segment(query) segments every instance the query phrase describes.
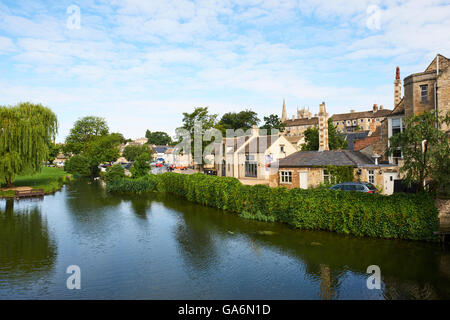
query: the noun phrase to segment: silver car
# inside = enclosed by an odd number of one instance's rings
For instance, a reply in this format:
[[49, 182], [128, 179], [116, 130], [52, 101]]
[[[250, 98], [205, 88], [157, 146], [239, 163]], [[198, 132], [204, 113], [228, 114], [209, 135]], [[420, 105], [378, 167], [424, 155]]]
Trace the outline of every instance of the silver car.
[[332, 190], [353, 191], [371, 193], [378, 193], [378, 191], [376, 187], [372, 184], [367, 182], [347, 182], [343, 183], [340, 183], [335, 185], [330, 188]]

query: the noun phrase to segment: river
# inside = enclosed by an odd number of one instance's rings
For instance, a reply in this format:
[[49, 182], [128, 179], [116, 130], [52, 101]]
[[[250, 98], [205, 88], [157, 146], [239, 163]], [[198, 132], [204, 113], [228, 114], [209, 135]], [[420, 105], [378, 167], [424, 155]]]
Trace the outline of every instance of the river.
[[[7, 299], [426, 299], [450, 299], [450, 250], [445, 250], [438, 244], [408, 241], [362, 238], [325, 232], [296, 230], [281, 224], [260, 222], [243, 219], [233, 214], [195, 204], [173, 196], [161, 194], [125, 196], [107, 194], [101, 183], [80, 180], [43, 199], [0, 200], [0, 299]], [[381, 289], [367, 288], [367, 268], [370, 264], [379, 266], [381, 274]], [[79, 265], [81, 289], [68, 290], [66, 281], [70, 275], [66, 272], [69, 265]]]

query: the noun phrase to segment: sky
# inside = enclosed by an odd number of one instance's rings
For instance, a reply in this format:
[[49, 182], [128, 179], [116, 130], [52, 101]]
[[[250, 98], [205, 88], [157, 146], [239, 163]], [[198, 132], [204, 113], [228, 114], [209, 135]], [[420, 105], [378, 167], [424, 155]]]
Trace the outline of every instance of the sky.
[[122, 132], [126, 138], [144, 137], [146, 130], [168, 132], [171, 136], [181, 124], [183, 112], [192, 112], [195, 107], [208, 107], [214, 113], [237, 112], [248, 108], [258, 113], [261, 120], [271, 113], [281, 116], [282, 102], [285, 98], [289, 117], [304, 105], [317, 114], [320, 102], [325, 101], [329, 114], [369, 110], [374, 103], [393, 109], [393, 85], [396, 65], [400, 66], [402, 78], [425, 69], [437, 53], [450, 57], [450, 1], [429, 0], [393, 1], [338, 0], [328, 1], [306, 0], [214, 0], [196, 1], [180, 0], [42, 1], [0, 0], [0, 106], [29, 101], [47, 106], [55, 112], [59, 121], [58, 141], [63, 141], [77, 119], [90, 115], [105, 117], [112, 132]]

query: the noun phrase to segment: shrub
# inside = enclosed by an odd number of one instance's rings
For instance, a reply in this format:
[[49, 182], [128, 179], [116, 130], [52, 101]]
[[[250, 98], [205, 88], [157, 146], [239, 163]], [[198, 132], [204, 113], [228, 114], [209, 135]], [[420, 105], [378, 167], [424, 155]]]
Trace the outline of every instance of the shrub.
[[64, 171], [74, 174], [83, 176], [87, 176], [91, 174], [90, 167], [89, 159], [81, 155], [75, 155], [66, 161]]
[[142, 154], [138, 156], [136, 161], [134, 162], [132, 168], [131, 166], [130, 171], [131, 173], [133, 178], [139, 178], [148, 175], [149, 169], [150, 171], [150, 166], [147, 162], [148, 158], [147, 154]]
[[438, 212], [431, 197], [427, 194], [396, 194], [389, 196], [356, 192], [335, 191], [324, 188], [320, 189], [287, 189], [283, 187], [272, 188], [262, 185], [248, 186], [242, 185], [236, 178], [210, 176], [199, 173], [190, 175], [171, 173], [165, 173], [160, 175], [150, 175], [137, 179], [122, 179], [108, 183], [108, 191], [113, 192], [134, 192], [138, 193], [155, 191], [171, 193], [197, 203], [238, 213], [243, 217], [264, 221], [279, 221], [300, 229], [324, 230], [361, 236], [423, 240], [434, 239], [433, 233], [438, 227]]
[[125, 176], [125, 171], [123, 167], [121, 165], [117, 164], [108, 168], [106, 172], [105, 177], [106, 181], [112, 181], [126, 177]]

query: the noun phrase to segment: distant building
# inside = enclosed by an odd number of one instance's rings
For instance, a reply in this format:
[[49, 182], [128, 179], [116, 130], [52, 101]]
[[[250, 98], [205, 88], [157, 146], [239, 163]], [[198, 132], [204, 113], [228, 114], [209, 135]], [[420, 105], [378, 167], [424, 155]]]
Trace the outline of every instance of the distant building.
[[353, 168], [354, 179], [357, 180], [371, 183], [382, 189], [385, 194], [391, 194], [394, 190], [394, 181], [398, 176], [397, 170], [396, 166], [378, 164], [378, 158], [369, 156], [359, 151], [349, 150], [329, 150], [328, 141], [328, 132], [327, 127], [323, 124], [327, 123], [327, 114], [325, 108], [325, 103], [320, 104], [320, 111], [318, 115], [319, 127], [319, 149], [316, 151], [302, 151], [296, 152], [280, 160], [273, 166], [279, 169], [271, 172], [269, 185], [273, 187], [280, 186], [284, 186], [288, 188], [301, 188], [305, 189], [319, 186], [320, 184], [332, 181], [331, 174], [328, 170], [328, 166], [344, 166]]
[[231, 138], [224, 138], [219, 148], [221, 153], [216, 160], [216, 168], [218, 176], [234, 177], [240, 179], [244, 179], [264, 181], [268, 181], [270, 173], [270, 169], [269, 165], [273, 162], [285, 157], [297, 151], [295, 147], [287, 140], [285, 136], [279, 135], [260, 135], [258, 127], [254, 126], [251, 131], [251, 135]]
[[[366, 131], [371, 130], [371, 127], [381, 125], [381, 123], [392, 110], [385, 109], [382, 105], [378, 107], [378, 105], [374, 103], [372, 110], [359, 112], [352, 110], [349, 113], [335, 114], [331, 116], [334, 126], [336, 126], [338, 132], [347, 133], [347, 132]], [[291, 119], [288, 119], [286, 115], [286, 108], [285, 101], [283, 101], [282, 119], [281, 119], [286, 126], [285, 128], [284, 135], [291, 137], [298, 137], [297, 141], [301, 139], [305, 130], [314, 127], [318, 127], [319, 123], [319, 118], [317, 114], [312, 114], [309, 109], [302, 108], [301, 110], [297, 109], [297, 115], [293, 115]]]

